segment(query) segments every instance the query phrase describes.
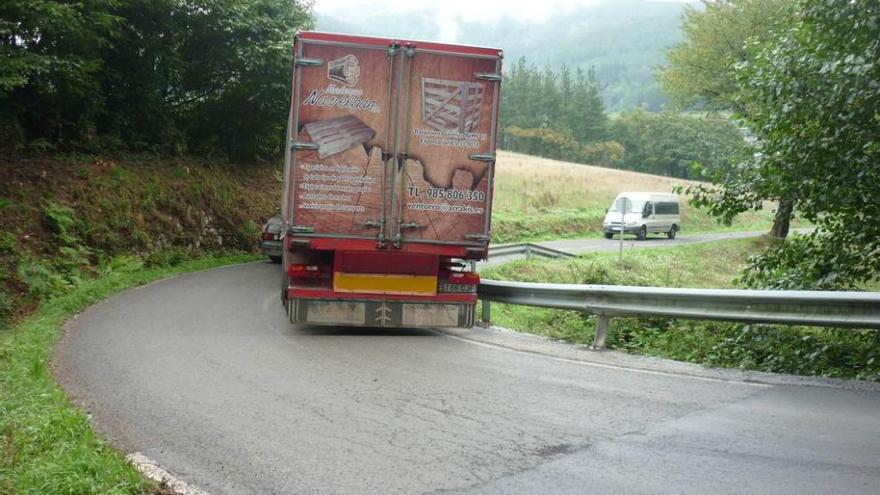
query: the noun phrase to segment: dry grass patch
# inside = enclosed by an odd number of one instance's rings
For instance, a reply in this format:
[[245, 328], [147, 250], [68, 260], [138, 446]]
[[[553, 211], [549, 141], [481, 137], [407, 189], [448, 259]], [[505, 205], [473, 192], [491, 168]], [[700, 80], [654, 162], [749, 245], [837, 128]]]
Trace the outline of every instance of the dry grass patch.
[[495, 180], [495, 208], [525, 211], [544, 208], [591, 208], [601, 204], [603, 212], [621, 190], [671, 193], [674, 185], [686, 186], [700, 184], [694, 181], [560, 161], [499, 150]]

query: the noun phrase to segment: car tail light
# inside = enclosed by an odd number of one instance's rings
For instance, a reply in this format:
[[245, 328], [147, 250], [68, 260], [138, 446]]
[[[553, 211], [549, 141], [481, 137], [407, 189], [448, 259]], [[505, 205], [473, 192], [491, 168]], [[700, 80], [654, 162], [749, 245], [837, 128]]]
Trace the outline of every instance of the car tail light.
[[261, 236], [262, 241], [263, 240], [275, 240], [277, 239], [277, 235], [269, 232], [263, 232]]
[[455, 272], [451, 271], [441, 275], [438, 285], [438, 292], [455, 293], [467, 293], [476, 292], [480, 279], [479, 275], [474, 272]]

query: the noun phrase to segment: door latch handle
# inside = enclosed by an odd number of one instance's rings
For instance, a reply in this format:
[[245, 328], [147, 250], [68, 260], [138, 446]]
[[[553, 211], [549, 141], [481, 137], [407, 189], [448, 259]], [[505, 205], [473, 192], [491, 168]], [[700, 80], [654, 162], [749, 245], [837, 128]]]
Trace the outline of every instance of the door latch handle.
[[490, 162], [494, 162], [496, 159], [496, 155], [491, 153], [479, 153], [475, 154], [470, 154], [469, 157], [470, 160], [479, 161]]
[[402, 223], [400, 226], [401, 229], [416, 229], [423, 228], [426, 226], [413, 222], [410, 222], [406, 223]]

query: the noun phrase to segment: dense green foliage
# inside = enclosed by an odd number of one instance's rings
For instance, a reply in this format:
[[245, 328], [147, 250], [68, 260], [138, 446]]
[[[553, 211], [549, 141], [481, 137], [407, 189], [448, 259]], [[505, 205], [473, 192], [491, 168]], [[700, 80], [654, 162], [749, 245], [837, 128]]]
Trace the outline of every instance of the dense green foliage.
[[734, 72], [734, 66], [750, 57], [745, 42], [760, 43], [772, 37], [773, 32], [780, 27], [791, 14], [794, 0], [720, 0], [702, 3], [699, 8], [692, 5], [686, 6], [682, 18], [681, 28], [685, 39], [667, 51], [665, 63], [656, 74], [662, 88], [679, 108], [699, 107], [722, 111], [739, 110], [736, 100], [740, 90]]
[[[715, 169], [723, 168], [745, 156], [749, 149], [739, 129], [728, 118], [714, 114], [702, 116], [672, 112], [653, 113], [637, 110], [622, 113], [611, 121], [610, 136], [626, 150], [622, 158], [614, 163], [620, 168], [666, 176], [695, 179], [703, 179], [699, 172], [702, 168]], [[701, 167], [695, 169], [695, 163]]]
[[[765, 371], [880, 381], [880, 331], [753, 325], [658, 318], [612, 318], [606, 345], [610, 348], [633, 353], [657, 356], [715, 366]], [[639, 249], [627, 252], [623, 262], [617, 262], [617, 253], [595, 253], [569, 260], [539, 261], [519, 261], [486, 269], [480, 274], [486, 278], [533, 282], [577, 283], [676, 287], [732, 287], [749, 254], [763, 247], [752, 240], [662, 248]], [[498, 325], [580, 344], [590, 344], [594, 338], [595, 317], [577, 312], [492, 304], [492, 321]]]
[[521, 59], [506, 72], [501, 117], [501, 146], [508, 150], [569, 161], [594, 164], [680, 178], [692, 178], [694, 161], [712, 170], [723, 168], [743, 155], [747, 147], [737, 127], [725, 117], [717, 115], [702, 116], [672, 112], [654, 113], [638, 109], [610, 118], [606, 115], [601, 97], [602, 88], [594, 71], [571, 70], [563, 65], [558, 74], [549, 68], [540, 70]]
[[145, 150], [165, 152], [188, 152], [239, 159], [269, 158], [280, 154], [289, 98], [291, 47], [294, 31], [311, 23], [307, 4], [296, 0], [198, 0], [187, 2], [168, 0], [88, 0], [77, 2], [58, 0], [6, 0], [0, 7], [0, 145], [41, 149], [50, 147], [94, 151], [119, 150]]
[[[668, 51], [666, 64], [656, 74], [661, 85], [679, 108], [696, 108], [730, 112], [744, 113], [739, 101], [741, 89], [735, 73], [736, 65], [748, 59], [756, 46], [764, 43], [773, 38], [775, 32], [784, 27], [791, 17], [796, 0], [722, 0], [715, 2], [703, 2], [703, 9], [687, 7], [681, 21], [685, 39]], [[786, 238], [796, 202], [795, 198], [772, 195], [764, 199], [778, 200], [773, 226], [769, 235], [778, 238]], [[724, 174], [737, 174], [735, 162], [699, 163], [701, 174], [717, 181]]]
[[593, 70], [585, 72], [579, 69], [573, 72], [564, 65], [558, 74], [548, 68], [542, 71], [528, 65], [522, 57], [505, 75], [501, 114], [501, 145], [506, 149], [553, 158], [609, 164], [612, 159], [621, 157], [623, 149], [614, 143], [606, 142], [608, 120], [600, 95], [600, 85]]
[[749, 58], [737, 65], [738, 103], [757, 142], [759, 152], [737, 166], [717, 173], [715, 179], [724, 186], [721, 190], [699, 187], [692, 189], [696, 202], [724, 220], [754, 207], [767, 198], [793, 199], [802, 215], [819, 226], [811, 235], [777, 245], [765, 254], [756, 257], [744, 279], [750, 286], [823, 289], [859, 287], [880, 276], [880, 204], [875, 200], [880, 191], [880, 11], [880, 4], [872, 2], [801, 0], [797, 5], [797, 15], [789, 20], [790, 25], [767, 40], [753, 40], [748, 44]]

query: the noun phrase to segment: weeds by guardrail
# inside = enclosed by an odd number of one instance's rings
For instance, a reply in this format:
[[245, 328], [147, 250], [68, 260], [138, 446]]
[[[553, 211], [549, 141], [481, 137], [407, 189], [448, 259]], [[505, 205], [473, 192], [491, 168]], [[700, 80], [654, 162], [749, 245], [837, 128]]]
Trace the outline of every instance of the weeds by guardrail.
[[610, 317], [658, 316], [663, 317], [755, 323], [880, 329], [880, 293], [863, 292], [788, 291], [672, 288], [530, 283], [482, 280], [478, 290], [482, 306], [482, 320], [487, 326], [491, 320], [491, 302], [580, 311], [597, 315], [597, 324], [593, 347], [599, 349], [604, 347]]

